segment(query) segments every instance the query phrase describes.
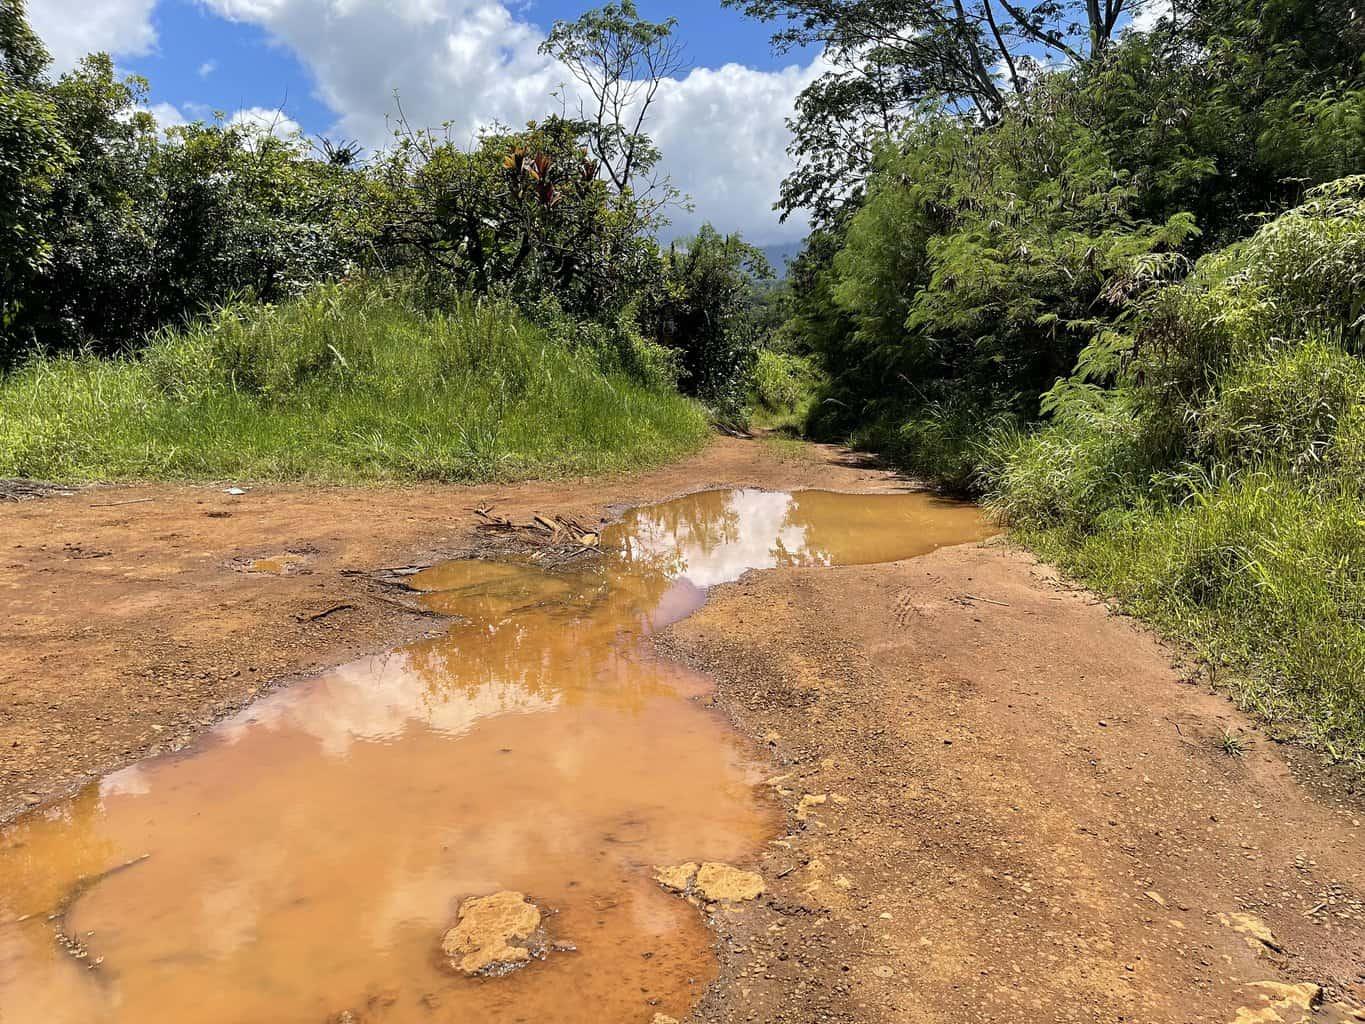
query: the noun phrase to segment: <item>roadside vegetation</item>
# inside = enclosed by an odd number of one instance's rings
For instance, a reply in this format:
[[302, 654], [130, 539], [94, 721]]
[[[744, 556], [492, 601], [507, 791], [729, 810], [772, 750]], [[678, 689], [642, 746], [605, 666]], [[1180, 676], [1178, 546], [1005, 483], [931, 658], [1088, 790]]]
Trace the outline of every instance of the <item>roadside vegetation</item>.
[[[1331, 757], [1365, 766], [1365, 186], [1365, 23], [1353, 4], [1205, 0], [1176, 4], [828, 3], [817, 0], [728, 0], [777, 27], [776, 43], [823, 44], [835, 67], [801, 96], [784, 209], [811, 215], [816, 227], [793, 270], [788, 319], [775, 334], [783, 362], [762, 358], [768, 380], [759, 407], [794, 433], [876, 449], [910, 472], [983, 499], [1022, 541], [1197, 650], [1213, 677], [1264, 718], [1300, 733]], [[775, 374], [776, 365], [813, 365], [816, 376]]]
[[657, 169], [660, 155], [643, 128], [656, 82], [679, 67], [672, 22], [646, 23], [627, 2], [557, 25], [545, 44], [599, 100], [599, 108], [486, 131], [470, 147], [399, 117], [391, 145], [368, 155], [353, 143], [307, 139], [225, 117], [163, 130], [145, 110], [146, 83], [117, 76], [108, 56], [93, 55], [69, 73], [53, 78], [41, 41], [28, 29], [21, 0], [0, 0], [0, 473], [63, 480], [148, 478], [433, 479], [466, 481], [632, 468], [674, 457], [704, 443], [708, 419], [739, 419], [758, 342], [753, 295], [771, 273], [760, 251], [710, 228], [664, 247], [656, 239], [681, 195]]
[[299, 479], [325, 481], [404, 479], [475, 481], [629, 469], [673, 458], [700, 445], [709, 429], [702, 407], [673, 390], [667, 361], [660, 359], [662, 379], [644, 380], [624, 372], [617, 351], [597, 351], [532, 324], [508, 301], [461, 299], [453, 308], [424, 311], [403, 289], [388, 283], [322, 285], [278, 306], [230, 305], [182, 330], [164, 330], [136, 352], [123, 357], [63, 356], [31, 361], [9, 375], [0, 387], [0, 476], [55, 478], [66, 480], [161, 478]]

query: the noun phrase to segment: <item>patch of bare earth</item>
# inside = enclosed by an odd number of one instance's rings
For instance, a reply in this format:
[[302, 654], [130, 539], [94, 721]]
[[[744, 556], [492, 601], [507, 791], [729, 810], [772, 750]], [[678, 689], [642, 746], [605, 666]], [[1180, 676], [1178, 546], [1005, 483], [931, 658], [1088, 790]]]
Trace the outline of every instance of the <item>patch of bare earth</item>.
[[[1020, 553], [996, 543], [951, 549], [892, 565], [756, 573], [713, 594], [707, 607], [672, 628], [659, 644], [718, 678], [717, 704], [772, 754], [774, 791], [790, 809], [788, 833], [770, 845], [761, 864], [768, 894], [739, 912], [711, 915], [722, 935], [722, 977], [696, 1015], [706, 1022], [1219, 1022], [1237, 1024], [1365, 1019], [1365, 813], [1350, 794], [1305, 789], [1289, 770], [1292, 748], [1276, 747], [1207, 686], [1183, 681], [1171, 653], [1138, 627]], [[1249, 738], [1241, 758], [1224, 752], [1225, 730]]]

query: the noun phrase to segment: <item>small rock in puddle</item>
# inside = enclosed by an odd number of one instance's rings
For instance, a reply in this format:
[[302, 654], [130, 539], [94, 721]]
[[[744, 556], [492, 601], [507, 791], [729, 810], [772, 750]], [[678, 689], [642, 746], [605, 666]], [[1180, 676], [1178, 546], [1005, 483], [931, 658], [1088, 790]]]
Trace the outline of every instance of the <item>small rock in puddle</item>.
[[503, 975], [526, 965], [546, 946], [540, 929], [542, 914], [539, 908], [521, 893], [505, 891], [486, 896], [467, 899], [460, 906], [457, 925], [445, 933], [441, 948], [453, 968], [467, 975]]
[[699, 869], [698, 863], [689, 862], [679, 865], [668, 867], [656, 867], [654, 877], [664, 888], [677, 893], [686, 893], [691, 886]]
[[665, 888], [681, 894], [694, 894], [708, 902], [740, 902], [754, 900], [765, 892], [765, 883], [759, 874], [742, 870], [722, 863], [707, 862], [699, 865], [692, 863], [656, 868], [655, 879]]

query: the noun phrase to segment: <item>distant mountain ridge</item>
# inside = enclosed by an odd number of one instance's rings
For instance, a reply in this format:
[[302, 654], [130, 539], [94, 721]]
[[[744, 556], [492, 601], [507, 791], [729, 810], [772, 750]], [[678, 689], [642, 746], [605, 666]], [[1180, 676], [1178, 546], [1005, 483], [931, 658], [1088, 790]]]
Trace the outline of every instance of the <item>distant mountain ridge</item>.
[[785, 278], [787, 274], [787, 263], [802, 252], [803, 242], [796, 242], [782, 243], [760, 247], [779, 278]]

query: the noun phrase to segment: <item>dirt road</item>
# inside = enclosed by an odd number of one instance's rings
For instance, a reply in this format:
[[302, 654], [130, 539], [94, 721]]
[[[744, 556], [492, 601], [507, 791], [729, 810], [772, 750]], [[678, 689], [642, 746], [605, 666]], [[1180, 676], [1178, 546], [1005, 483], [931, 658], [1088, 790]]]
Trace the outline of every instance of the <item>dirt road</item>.
[[[708, 605], [659, 641], [667, 651], [705, 668], [720, 681], [714, 702], [773, 757], [772, 796], [789, 810], [787, 833], [769, 845], [760, 866], [770, 892], [758, 903], [715, 915], [723, 974], [696, 1013], [701, 1021], [1229, 1021], [1365, 1020], [1365, 808], [1340, 785], [1302, 785], [1289, 761], [1309, 756], [1269, 742], [1144, 631], [1007, 546], [992, 542], [883, 566], [768, 570], [716, 591]], [[0, 670], [0, 819], [119, 765], [183, 743], [200, 728], [284, 681], [442, 627], [374, 579], [375, 569], [428, 563], [474, 547], [468, 507], [489, 504], [517, 519], [538, 511], [594, 520], [621, 506], [715, 485], [890, 491], [905, 483], [830, 448], [798, 456], [758, 443], [722, 439], [691, 461], [630, 479], [501, 487], [338, 490], [262, 487], [234, 497], [219, 487], [105, 488], [0, 507], [0, 612], [7, 656]]]
[[[775, 883], [763, 914], [724, 922], [727, 982], [705, 1006], [707, 1021], [1014, 1021], [1257, 1022], [1365, 1019], [1365, 814], [1356, 798], [1309, 793], [1289, 769], [1296, 752], [1265, 741], [1225, 699], [1184, 678], [1170, 650], [1022, 554], [997, 543], [949, 549], [896, 565], [759, 573], [727, 589], [665, 639], [666, 646], [719, 678], [719, 703], [773, 751], [775, 789], [792, 809], [788, 834], [768, 848], [762, 872]], [[1244, 744], [1240, 758], [1224, 751], [1225, 734]]]

